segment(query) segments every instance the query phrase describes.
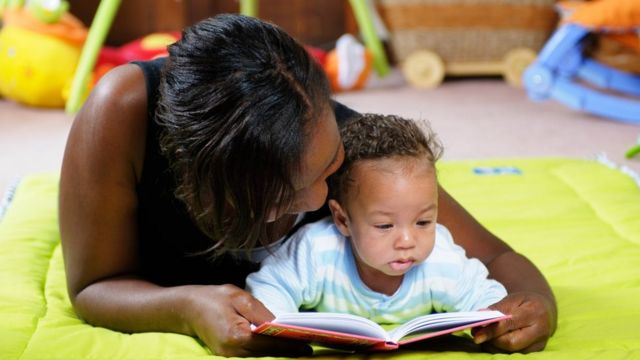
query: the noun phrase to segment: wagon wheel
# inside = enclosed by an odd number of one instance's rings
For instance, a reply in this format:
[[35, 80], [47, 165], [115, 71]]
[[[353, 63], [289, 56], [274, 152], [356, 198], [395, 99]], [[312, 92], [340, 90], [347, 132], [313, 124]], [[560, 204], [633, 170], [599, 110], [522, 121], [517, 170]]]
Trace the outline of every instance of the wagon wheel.
[[445, 75], [445, 69], [443, 61], [438, 55], [431, 51], [425, 50], [419, 50], [409, 55], [405, 60], [402, 67], [402, 72], [409, 83], [413, 86], [419, 88], [433, 88], [437, 86], [442, 82]]
[[510, 50], [504, 58], [504, 66], [503, 75], [507, 82], [512, 86], [520, 88], [523, 86], [522, 76], [527, 67], [534, 61], [537, 55], [536, 52], [528, 48], [518, 48], [516, 49]]

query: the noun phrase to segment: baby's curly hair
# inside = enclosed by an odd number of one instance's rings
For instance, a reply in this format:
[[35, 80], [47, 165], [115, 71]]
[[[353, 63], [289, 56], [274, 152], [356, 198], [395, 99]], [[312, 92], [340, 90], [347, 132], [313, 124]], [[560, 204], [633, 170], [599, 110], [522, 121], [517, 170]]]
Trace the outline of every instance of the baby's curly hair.
[[363, 114], [348, 121], [341, 129], [341, 134], [345, 149], [345, 158], [344, 162], [338, 171], [329, 178], [330, 190], [330, 197], [341, 202], [353, 180], [351, 174], [354, 164], [361, 160], [382, 159], [397, 156], [407, 156], [419, 158], [423, 158], [435, 166], [436, 161], [442, 156], [443, 147], [427, 121], [412, 120], [393, 115], [371, 114]]

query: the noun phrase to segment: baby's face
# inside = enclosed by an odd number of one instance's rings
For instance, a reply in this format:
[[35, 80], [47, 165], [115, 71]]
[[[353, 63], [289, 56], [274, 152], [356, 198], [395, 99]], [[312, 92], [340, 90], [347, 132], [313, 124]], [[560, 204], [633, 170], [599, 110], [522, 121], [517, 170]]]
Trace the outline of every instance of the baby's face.
[[438, 208], [437, 199], [437, 183], [435, 169], [427, 161], [409, 157], [396, 157], [388, 159], [359, 161], [353, 169], [354, 185], [351, 189], [345, 204], [348, 215], [347, 225], [362, 280], [384, 281], [390, 277], [398, 277], [407, 272], [410, 268], [426, 259], [433, 249]]

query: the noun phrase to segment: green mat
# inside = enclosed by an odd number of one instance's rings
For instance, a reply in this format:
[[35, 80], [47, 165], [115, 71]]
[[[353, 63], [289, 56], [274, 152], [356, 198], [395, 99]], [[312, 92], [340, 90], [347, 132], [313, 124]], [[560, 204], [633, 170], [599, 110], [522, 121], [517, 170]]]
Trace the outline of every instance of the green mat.
[[[557, 297], [559, 309], [559, 328], [544, 352], [526, 355], [516, 354], [509, 357], [564, 359], [640, 359], [640, 212], [640, 188], [631, 177], [595, 161], [566, 159], [519, 159], [519, 160], [443, 162], [439, 165], [439, 176], [446, 189], [484, 224], [537, 264], [549, 280]], [[84, 324], [73, 312], [66, 291], [57, 222], [57, 174], [36, 174], [22, 180], [5, 215], [0, 221], [0, 359], [140, 359], [151, 358], [190, 359], [211, 356], [208, 350], [192, 337], [162, 333], [126, 334]], [[382, 358], [400, 356], [404, 358], [422, 358], [427, 354], [443, 359], [498, 358], [509, 356], [457, 351], [437, 352], [426, 347], [422, 350], [349, 355], [353, 358]]]

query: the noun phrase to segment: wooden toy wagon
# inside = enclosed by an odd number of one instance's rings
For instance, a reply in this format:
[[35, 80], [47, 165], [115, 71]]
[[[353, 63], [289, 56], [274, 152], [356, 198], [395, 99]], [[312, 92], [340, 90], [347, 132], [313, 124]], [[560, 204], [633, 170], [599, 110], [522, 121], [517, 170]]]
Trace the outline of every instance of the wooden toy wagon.
[[438, 86], [446, 75], [462, 76], [477, 75], [503, 75], [507, 82], [515, 86], [521, 86], [521, 78], [524, 70], [534, 59], [556, 26], [558, 17], [554, 7], [555, 0], [378, 0], [377, 4], [379, 13], [390, 33], [390, 45], [397, 61], [402, 64], [403, 75], [412, 86], [426, 88]]

